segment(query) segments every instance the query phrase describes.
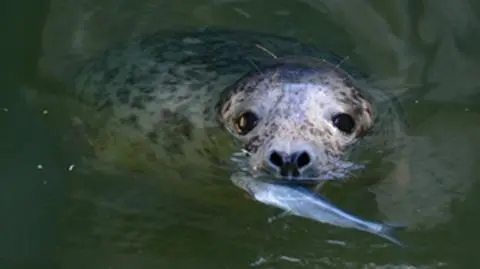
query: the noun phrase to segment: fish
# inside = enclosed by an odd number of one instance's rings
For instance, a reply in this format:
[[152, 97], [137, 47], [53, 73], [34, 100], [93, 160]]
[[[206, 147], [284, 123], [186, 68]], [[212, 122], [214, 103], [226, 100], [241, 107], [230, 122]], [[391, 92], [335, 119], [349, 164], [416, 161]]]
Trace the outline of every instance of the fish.
[[394, 230], [402, 226], [395, 226], [377, 222], [365, 220], [339, 208], [334, 205], [324, 197], [314, 192], [299, 184], [294, 184], [278, 183], [250, 177], [240, 174], [235, 174], [230, 178], [236, 186], [245, 191], [255, 200], [264, 204], [282, 209], [285, 213], [309, 219], [326, 224], [328, 224], [343, 228], [355, 229], [381, 237], [400, 247], [407, 247], [404, 243], [397, 239], [393, 234]]

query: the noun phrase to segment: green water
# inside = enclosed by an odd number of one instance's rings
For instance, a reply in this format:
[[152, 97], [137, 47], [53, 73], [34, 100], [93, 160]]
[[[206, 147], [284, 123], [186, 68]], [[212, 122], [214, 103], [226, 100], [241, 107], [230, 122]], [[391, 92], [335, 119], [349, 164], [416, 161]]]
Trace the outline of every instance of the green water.
[[[480, 45], [480, 5], [473, 1], [403, 1], [319, 0], [213, 1], [133, 0], [32, 1], [2, 1], [2, 44], [0, 116], [0, 268], [329, 268], [475, 268], [480, 265], [477, 256], [480, 219], [477, 215], [480, 189], [477, 183], [480, 142], [480, 54], [477, 49]], [[392, 190], [378, 197], [380, 210], [386, 218], [409, 222], [410, 228], [398, 236], [412, 247], [402, 250], [368, 234], [327, 226], [296, 218], [285, 218], [269, 223], [267, 219], [279, 212], [248, 200], [226, 180], [219, 177], [214, 185], [204, 186], [187, 173], [185, 193], [177, 193], [165, 177], [152, 178], [116, 177], [84, 173], [76, 166], [70, 172], [69, 167], [79, 162], [78, 150], [60, 143], [65, 126], [52, 119], [63, 116], [61, 106], [48, 106], [48, 114], [24, 98], [21, 89], [37, 73], [59, 78], [66, 77], [76, 61], [100, 50], [112, 42], [153, 30], [207, 25], [222, 26], [292, 35], [300, 39], [330, 47], [367, 67], [378, 76], [390, 81], [391, 91], [409, 87], [415, 97], [404, 103], [412, 144], [409, 156], [410, 198], [395, 202], [396, 192]], [[369, 212], [370, 198], [346, 197], [358, 212]]]

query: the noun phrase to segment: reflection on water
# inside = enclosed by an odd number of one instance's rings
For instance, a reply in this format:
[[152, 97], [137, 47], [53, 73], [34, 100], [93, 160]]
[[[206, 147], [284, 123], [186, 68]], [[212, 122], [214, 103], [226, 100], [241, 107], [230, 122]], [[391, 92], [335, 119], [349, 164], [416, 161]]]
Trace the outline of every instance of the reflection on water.
[[[383, 218], [393, 221], [408, 222], [411, 229], [399, 236], [414, 247], [403, 252], [365, 234], [340, 229], [289, 217], [269, 223], [267, 219], [279, 212], [246, 199], [241, 192], [230, 185], [224, 172], [202, 170], [201, 166], [184, 173], [165, 166], [165, 174], [160, 179], [133, 174], [115, 176], [74, 169], [68, 176], [69, 201], [63, 205], [61, 243], [57, 248], [60, 265], [65, 268], [191, 268], [198, 267], [323, 268], [327, 267], [356, 268], [406, 268], [405, 264], [421, 268], [455, 267], [466, 264], [475, 255], [474, 240], [480, 220], [473, 213], [478, 202], [475, 176], [478, 172], [480, 125], [479, 97], [478, 56], [474, 50], [480, 43], [477, 37], [479, 7], [468, 1], [388, 1], [323, 0], [275, 1], [106, 1], [76, 1], [52, 0], [42, 38], [43, 51], [39, 63], [39, 72], [45, 77], [65, 83], [78, 63], [115, 42], [153, 30], [210, 25], [256, 30], [290, 35], [328, 47], [351, 58], [383, 79], [394, 81], [388, 88], [393, 90], [411, 86], [410, 97], [404, 100], [409, 128], [410, 145], [404, 169], [390, 177], [408, 177], [408, 187], [401, 192], [389, 186], [390, 178], [372, 190]], [[345, 206], [361, 210], [371, 204], [370, 197], [349, 195], [344, 196]], [[50, 103], [51, 125], [66, 131], [61, 110]], [[65, 159], [78, 159], [71, 156], [70, 141], [61, 145]], [[170, 176], [187, 177], [179, 183], [169, 181]]]

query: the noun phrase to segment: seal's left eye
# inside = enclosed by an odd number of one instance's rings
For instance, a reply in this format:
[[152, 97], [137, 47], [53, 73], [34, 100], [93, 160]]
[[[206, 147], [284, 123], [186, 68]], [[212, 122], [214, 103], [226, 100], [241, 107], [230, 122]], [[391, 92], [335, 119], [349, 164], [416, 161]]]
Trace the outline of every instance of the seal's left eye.
[[352, 133], [355, 127], [355, 122], [353, 118], [348, 114], [344, 113], [335, 114], [332, 118], [333, 125], [341, 131], [345, 133], [350, 134]]
[[255, 128], [258, 122], [258, 118], [255, 113], [254, 113], [250, 111], [247, 111], [243, 113], [234, 121], [234, 128], [237, 133], [241, 135], [245, 135], [247, 134]]

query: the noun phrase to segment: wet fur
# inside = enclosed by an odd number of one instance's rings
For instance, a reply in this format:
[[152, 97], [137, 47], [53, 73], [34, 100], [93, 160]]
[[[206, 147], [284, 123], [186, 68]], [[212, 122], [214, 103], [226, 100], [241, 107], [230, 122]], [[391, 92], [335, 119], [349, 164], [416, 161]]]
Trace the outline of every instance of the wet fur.
[[[158, 33], [117, 45], [85, 64], [76, 75], [72, 87], [76, 96], [104, 117], [95, 136], [95, 150], [98, 158], [140, 170], [149, 169], [161, 166], [160, 162], [182, 164], [188, 167], [191, 162], [208, 162], [222, 158], [218, 150], [223, 146], [222, 139], [231, 137], [224, 130], [230, 126], [232, 118], [250, 103], [244, 101], [259, 96], [261, 102], [270, 95], [281, 94], [277, 87], [294, 82], [309, 82], [325, 89], [323, 94], [358, 120], [355, 135], [343, 136], [323, 118], [326, 102], [314, 107], [312, 102], [322, 100], [311, 87], [306, 89], [305, 98], [313, 98], [309, 102], [293, 98], [277, 107], [276, 113], [270, 117], [262, 132], [243, 140], [250, 148], [259, 148], [273, 142], [273, 132], [277, 140], [301, 137], [317, 143], [333, 156], [341, 154], [371, 127], [379, 104], [389, 100], [384, 94], [366, 93], [356, 82], [365, 78], [365, 76], [333, 54], [290, 38], [249, 32], [201, 29], [197, 31], [170, 33]], [[309, 113], [302, 123], [293, 124], [292, 117], [298, 111]], [[259, 44], [275, 54], [278, 59], [258, 48]], [[308, 105], [309, 109], [297, 109], [296, 105]], [[257, 156], [262, 156], [259, 150]]]
[[[342, 156], [346, 148], [353, 144], [367, 131], [371, 129], [374, 119], [370, 101], [363, 97], [359, 89], [354, 84], [354, 79], [344, 71], [331, 63], [319, 59], [298, 57], [290, 59], [276, 58], [274, 64], [252, 71], [235, 84], [224, 99], [220, 101], [219, 116], [225, 125], [232, 130], [234, 121], [244, 110], [254, 110], [259, 117], [259, 123], [255, 129], [246, 136], [240, 136], [231, 131], [238, 139], [246, 143], [246, 148], [250, 154], [250, 162], [253, 169], [261, 170], [266, 166], [265, 161], [268, 153], [273, 148], [280, 151], [287, 151], [291, 148], [299, 147], [294, 144], [306, 144], [313, 153], [313, 168], [310, 172], [310, 177], [320, 177], [338, 169], [338, 158]], [[337, 129], [333, 124], [332, 117], [339, 113], [346, 113], [352, 116], [356, 124], [353, 134], [346, 134]]]

